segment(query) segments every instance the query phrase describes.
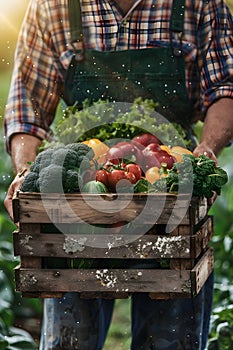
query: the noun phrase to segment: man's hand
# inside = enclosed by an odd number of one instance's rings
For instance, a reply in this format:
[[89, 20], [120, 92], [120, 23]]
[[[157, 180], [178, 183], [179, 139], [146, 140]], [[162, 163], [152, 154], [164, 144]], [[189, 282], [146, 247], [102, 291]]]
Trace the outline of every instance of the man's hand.
[[25, 168], [23, 171], [17, 174], [12, 182], [9, 187], [8, 190], [6, 197], [4, 201], [4, 204], [8, 212], [11, 219], [14, 220], [13, 215], [12, 201], [15, 193], [16, 193], [17, 190], [19, 190], [22, 183], [26, 174], [29, 172], [28, 169]]
[[200, 155], [204, 155], [215, 161], [216, 165], [218, 164], [218, 161], [216, 156], [213, 150], [204, 143], [206, 142], [202, 142], [194, 149], [193, 154], [196, 158], [197, 157]]
[[[211, 159], [215, 160], [216, 165], [218, 164], [217, 157], [224, 147], [232, 141], [233, 137], [233, 98], [221, 98], [211, 105], [208, 110], [204, 123], [200, 144], [195, 148], [193, 152], [194, 156], [205, 155]], [[209, 201], [210, 204], [214, 204], [213, 203], [217, 197], [216, 193]]]

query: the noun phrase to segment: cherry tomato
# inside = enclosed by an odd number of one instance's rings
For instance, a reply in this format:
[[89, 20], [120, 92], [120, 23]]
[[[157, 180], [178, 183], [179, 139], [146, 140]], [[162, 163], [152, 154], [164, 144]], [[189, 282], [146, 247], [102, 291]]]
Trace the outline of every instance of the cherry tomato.
[[116, 184], [121, 180], [126, 180], [126, 172], [123, 170], [111, 170], [113, 171], [109, 172], [108, 177], [109, 186], [113, 189], [117, 188], [116, 187]]
[[109, 187], [108, 174], [108, 172], [106, 170], [102, 169], [98, 170], [97, 170], [95, 179], [97, 180], [95, 181], [99, 181], [101, 182], [107, 187]]
[[141, 180], [142, 174], [142, 170], [140, 166], [136, 164], [132, 163], [130, 163], [126, 165], [125, 168], [127, 172], [132, 173], [135, 175], [137, 182], [140, 178]]
[[135, 184], [137, 181], [137, 179], [134, 173], [130, 172], [126, 172], [126, 176], [127, 180], [129, 180], [131, 184]]

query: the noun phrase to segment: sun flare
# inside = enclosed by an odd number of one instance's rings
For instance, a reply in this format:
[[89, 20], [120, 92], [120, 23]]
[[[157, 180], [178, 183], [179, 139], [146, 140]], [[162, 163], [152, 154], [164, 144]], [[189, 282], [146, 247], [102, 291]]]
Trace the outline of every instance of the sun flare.
[[25, 12], [27, 4], [29, 3], [29, 0], [0, 0], [0, 5], [1, 9], [0, 16], [0, 23], [1, 33], [3, 33], [5, 37], [9, 34], [11, 34], [9, 32], [16, 34], [17, 34]]
[[29, 1], [27, 0], [0, 0], [1, 12], [1, 14], [3, 14], [7, 16], [9, 16], [14, 13], [16, 13], [18, 12], [20, 8], [25, 8], [25, 4], [29, 3]]

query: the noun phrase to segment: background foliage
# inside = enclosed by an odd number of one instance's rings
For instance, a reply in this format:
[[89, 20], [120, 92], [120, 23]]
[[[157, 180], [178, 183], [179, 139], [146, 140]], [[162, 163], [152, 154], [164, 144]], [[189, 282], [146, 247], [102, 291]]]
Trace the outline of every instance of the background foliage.
[[[2, 122], [13, 62], [13, 55], [18, 31], [28, 0], [10, 0], [6, 3], [1, 0], [3, 9], [8, 9], [7, 13], [1, 12], [0, 31], [5, 34], [0, 36], [0, 146], [0, 238], [0, 350], [8, 349], [13, 350], [33, 350], [37, 348], [39, 334], [42, 305], [40, 300], [34, 299], [22, 299], [20, 295], [14, 291], [13, 269], [20, 261], [13, 256], [12, 233], [15, 227], [8, 217], [3, 204], [7, 189], [13, 177], [10, 157], [5, 150]], [[215, 282], [214, 304], [211, 325], [210, 339], [208, 349], [213, 350], [233, 349], [233, 268], [233, 223], [232, 219], [233, 205], [233, 170], [232, 157], [233, 147], [231, 146], [223, 151], [219, 158], [219, 164], [227, 171], [229, 178], [228, 184], [223, 189], [222, 194], [217, 200], [211, 210], [214, 217], [215, 233], [211, 243], [215, 252]], [[129, 300], [117, 300], [113, 320], [104, 349], [108, 350], [112, 348], [119, 350], [129, 350], [130, 338], [130, 307]], [[228, 0], [229, 4], [233, 11], [233, 0]]]

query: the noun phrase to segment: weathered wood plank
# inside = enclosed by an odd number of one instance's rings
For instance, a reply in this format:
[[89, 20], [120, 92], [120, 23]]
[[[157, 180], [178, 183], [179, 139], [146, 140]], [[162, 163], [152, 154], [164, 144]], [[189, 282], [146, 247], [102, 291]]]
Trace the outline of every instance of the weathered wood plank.
[[[42, 260], [40, 256], [36, 255], [32, 256], [31, 254], [30, 257], [30, 258], [26, 256], [21, 256], [21, 265], [22, 267], [35, 268], [42, 268]], [[35, 234], [39, 234], [40, 232], [40, 225], [38, 224], [28, 224], [24, 226], [23, 224], [20, 224], [20, 229], [23, 229], [27, 237], [28, 233], [32, 232]], [[14, 239], [14, 254], [17, 255], [16, 252], [18, 250], [17, 243], [16, 244], [17, 240]], [[17, 238], [18, 238], [19, 232], [21, 231], [17, 231], [15, 232], [14, 233], [14, 238]]]
[[144, 259], [178, 257], [186, 258], [190, 257], [190, 237], [186, 236], [177, 236], [168, 238], [164, 236], [146, 235], [136, 240], [135, 242], [127, 243], [119, 247], [114, 247], [114, 236], [113, 238], [101, 235], [98, 239], [106, 242], [106, 248], [93, 247], [96, 237], [91, 236], [88, 242], [88, 237], [73, 235], [49, 234], [41, 234], [31, 235], [20, 233], [15, 238], [16, 251], [17, 255], [32, 257], [33, 256], [43, 256], [71, 258], [98, 258], [109, 259], [113, 258], [120, 259]]
[[210, 274], [213, 268], [213, 249], [208, 249], [197, 264], [192, 270], [144, 269], [81, 269], [68, 270], [58, 269], [51, 270], [31, 269], [19, 267], [15, 269], [16, 281], [16, 290], [29, 295], [32, 293], [42, 296], [53, 297], [59, 296], [63, 293], [70, 291], [84, 293], [91, 293], [94, 298], [102, 292], [107, 293], [111, 292], [116, 293], [115, 298], [118, 292], [123, 293], [146, 292], [150, 293], [150, 298], [163, 298], [186, 297], [191, 297], [198, 293]]
[[76, 223], [84, 221], [88, 223], [97, 224], [110, 224], [121, 221], [150, 224], [167, 224], [170, 230], [175, 229], [177, 225], [192, 225], [197, 223], [206, 214], [208, 209], [206, 204], [200, 205], [203, 201], [197, 198], [190, 199], [188, 195], [154, 194], [156, 193], [146, 194], [111, 194], [113, 193], [99, 195], [95, 194], [53, 194], [25, 193], [19, 192], [18, 197], [14, 199], [14, 215], [17, 220], [23, 223], [29, 223], [42, 222], [47, 223], [51, 222]]
[[131, 292], [158, 292], [165, 293], [178, 291], [179, 293], [189, 291], [191, 290], [190, 271], [157, 270], [147, 269], [149, 270], [135, 269], [128, 270], [124, 269], [101, 269], [97, 270], [93, 269], [77, 270], [42, 270], [22, 268], [16, 270], [17, 278], [17, 290], [24, 292], [53, 292], [54, 290], [57, 292], [65, 292], [69, 291], [78, 292], [97, 292], [116, 291], [133, 293]]
[[209, 248], [197, 263], [191, 272], [191, 278], [193, 286], [193, 291], [194, 289], [195, 294], [198, 294], [208, 277], [213, 269], [214, 263], [214, 261], [213, 248]]
[[17, 232], [14, 235], [15, 255], [27, 256], [31, 258], [32, 256], [49, 257], [78, 258], [99, 258], [108, 259], [112, 258], [123, 259], [156, 259], [160, 258], [185, 259], [198, 257], [200, 253], [206, 246], [213, 232], [212, 222], [212, 218], [209, 218], [195, 235], [190, 236], [156, 235], [144, 235], [141, 237], [135, 236], [135, 240], [132, 242], [132, 236], [122, 235], [104, 235], [58, 234], [46, 234], [42, 233], [36, 234], [33, 232], [29, 233]]

